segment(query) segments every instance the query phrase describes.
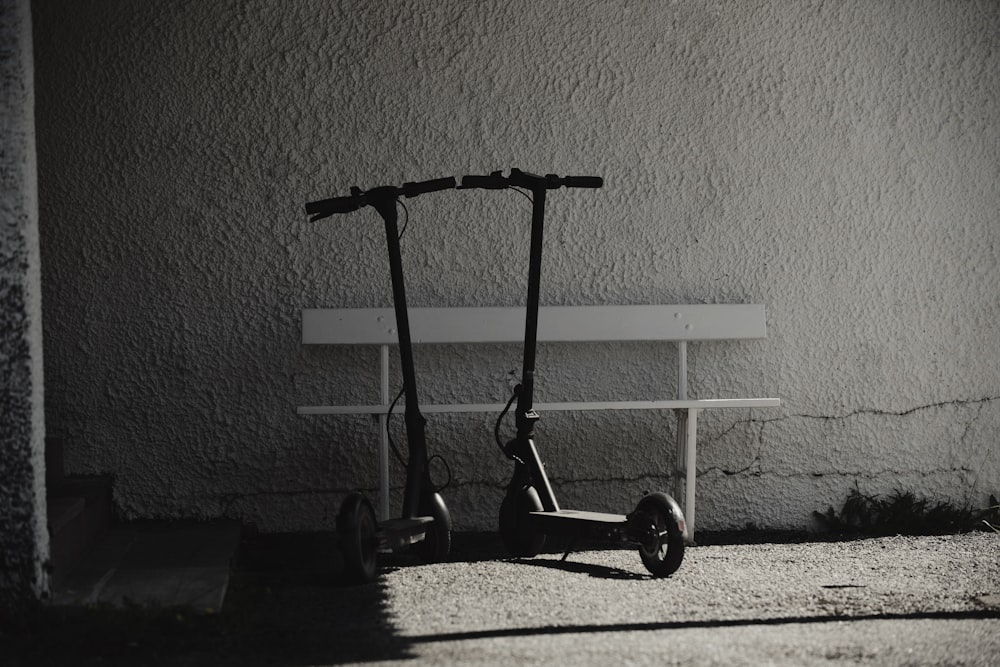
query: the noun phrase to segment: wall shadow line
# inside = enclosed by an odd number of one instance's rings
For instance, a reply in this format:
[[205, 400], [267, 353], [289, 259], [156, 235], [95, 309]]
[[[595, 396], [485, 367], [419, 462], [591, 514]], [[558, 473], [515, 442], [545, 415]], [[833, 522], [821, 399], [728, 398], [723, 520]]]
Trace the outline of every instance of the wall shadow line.
[[487, 639], [617, 632], [647, 632], [665, 630], [705, 629], [777, 626], [799, 624], [822, 624], [836, 622], [861, 622], [885, 620], [907, 621], [912, 620], [969, 620], [1000, 619], [1000, 610], [980, 609], [982, 610], [913, 612], [900, 614], [886, 613], [859, 615], [795, 616], [755, 619], [730, 619], [648, 622], [613, 624], [588, 624], [515, 628], [502, 628], [487, 630], [419, 635], [409, 635], [405, 638], [413, 645]]

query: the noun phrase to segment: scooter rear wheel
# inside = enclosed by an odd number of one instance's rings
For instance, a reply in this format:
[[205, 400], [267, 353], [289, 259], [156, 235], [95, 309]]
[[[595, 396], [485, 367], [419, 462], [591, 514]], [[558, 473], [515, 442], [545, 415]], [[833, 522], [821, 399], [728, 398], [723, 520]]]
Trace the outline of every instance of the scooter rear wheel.
[[369, 501], [361, 493], [352, 493], [343, 502], [337, 521], [337, 528], [341, 541], [346, 575], [352, 581], [358, 583], [367, 583], [375, 580], [377, 575], [377, 553], [378, 547], [377, 524], [375, 513]]
[[683, 559], [685, 544], [684, 540], [683, 517], [675, 501], [666, 494], [658, 492], [649, 494], [641, 499], [634, 513], [635, 520], [643, 522], [639, 525], [646, 534], [639, 547], [639, 553], [645, 567], [655, 577], [665, 577], [674, 573], [680, 566]]
[[421, 505], [420, 514], [424, 516], [431, 516], [434, 521], [428, 529], [423, 540], [413, 545], [413, 550], [424, 560], [429, 563], [440, 562], [446, 560], [450, 552], [452, 523], [450, 514], [444, 501], [439, 493], [434, 493]]
[[530, 485], [525, 485], [518, 488], [509, 488], [500, 507], [499, 518], [499, 531], [503, 542], [509, 553], [516, 557], [534, 557], [541, 551], [545, 542], [545, 534], [534, 529], [531, 520], [530, 512], [544, 510], [536, 490]]

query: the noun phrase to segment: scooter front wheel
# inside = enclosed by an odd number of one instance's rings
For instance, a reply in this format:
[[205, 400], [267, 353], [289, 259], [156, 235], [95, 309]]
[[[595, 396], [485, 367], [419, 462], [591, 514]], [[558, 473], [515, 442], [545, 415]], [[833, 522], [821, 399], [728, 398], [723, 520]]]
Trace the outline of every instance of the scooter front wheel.
[[367, 583], [375, 580], [377, 575], [377, 564], [376, 560], [378, 547], [377, 524], [375, 513], [369, 501], [361, 493], [352, 493], [343, 502], [337, 521], [337, 529], [340, 536], [346, 574], [350, 580], [359, 583]]
[[518, 487], [510, 487], [504, 497], [499, 511], [499, 529], [502, 541], [510, 554], [516, 557], [534, 557], [543, 549], [546, 535], [535, 530], [532, 524], [530, 513], [534, 511], [542, 511], [543, 507], [536, 490], [530, 484]]
[[632, 517], [641, 533], [639, 552], [643, 564], [654, 577], [665, 577], [671, 575], [680, 567], [684, 554], [684, 520], [679, 508], [674, 500], [664, 493], [657, 492], [649, 494], [641, 499]]

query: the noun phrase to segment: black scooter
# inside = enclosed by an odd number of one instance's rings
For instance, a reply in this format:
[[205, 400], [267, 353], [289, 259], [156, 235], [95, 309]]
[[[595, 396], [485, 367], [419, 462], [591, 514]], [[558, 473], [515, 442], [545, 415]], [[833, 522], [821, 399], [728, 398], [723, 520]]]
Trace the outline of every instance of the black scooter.
[[[518, 557], [531, 557], [539, 554], [548, 535], [565, 536], [574, 541], [580, 538], [601, 539], [637, 544], [643, 564], [654, 577], [666, 577], [680, 568], [684, 553], [686, 530], [682, 512], [676, 502], [666, 493], [650, 493], [642, 498], [633, 512], [623, 515], [563, 509], [558, 504], [534, 442], [534, 425], [540, 418], [533, 408], [533, 394], [546, 192], [560, 187], [599, 188], [604, 184], [600, 177], [561, 177], [554, 175], [540, 176], [512, 169], [506, 178], [498, 171], [485, 176], [465, 176], [459, 188], [493, 189], [518, 188], [529, 191], [533, 203], [522, 375], [521, 382], [498, 419], [495, 431], [497, 443], [508, 457], [515, 462], [514, 472], [499, 511], [499, 527], [502, 540], [510, 553]], [[516, 398], [516, 438], [503, 445], [499, 434], [501, 422]]]
[[376, 554], [383, 549], [395, 550], [410, 545], [427, 561], [436, 562], [446, 559], [450, 550], [452, 521], [444, 501], [431, 483], [425, 432], [426, 421], [419, 410], [401, 255], [397, 205], [400, 196], [411, 198], [425, 193], [454, 188], [457, 184], [453, 177], [406, 184], [401, 187], [384, 186], [364, 191], [354, 187], [350, 195], [306, 203], [311, 223], [331, 215], [353, 212], [365, 206], [373, 207], [384, 221], [390, 269], [405, 402], [405, 423], [409, 456], [407, 467], [402, 517], [378, 523], [372, 505], [362, 493], [352, 493], [343, 502], [337, 520], [337, 527], [343, 547], [346, 572], [352, 578], [361, 582], [373, 581], [377, 575]]

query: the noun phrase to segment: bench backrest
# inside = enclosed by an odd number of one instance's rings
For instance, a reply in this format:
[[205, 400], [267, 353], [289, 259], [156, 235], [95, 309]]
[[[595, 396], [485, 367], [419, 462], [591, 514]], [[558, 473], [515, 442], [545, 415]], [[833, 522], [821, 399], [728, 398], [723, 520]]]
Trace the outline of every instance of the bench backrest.
[[[656, 305], [541, 307], [539, 313], [538, 340], [544, 342], [660, 341], [686, 341], [766, 338], [765, 310], [762, 304]], [[414, 343], [510, 343], [524, 340], [525, 312], [523, 307], [491, 307], [487, 308], [409, 308], [411, 336]], [[394, 312], [391, 308], [371, 309], [306, 309], [302, 311], [302, 344], [398, 344]]]

